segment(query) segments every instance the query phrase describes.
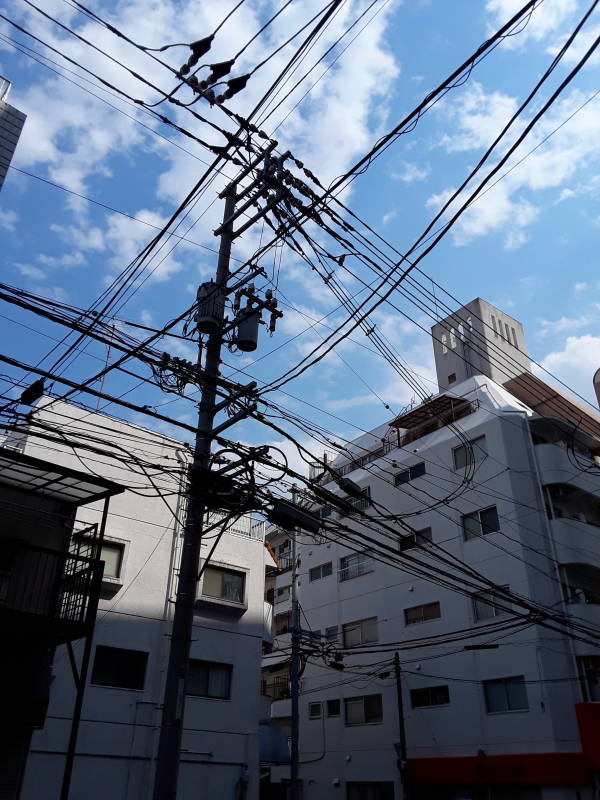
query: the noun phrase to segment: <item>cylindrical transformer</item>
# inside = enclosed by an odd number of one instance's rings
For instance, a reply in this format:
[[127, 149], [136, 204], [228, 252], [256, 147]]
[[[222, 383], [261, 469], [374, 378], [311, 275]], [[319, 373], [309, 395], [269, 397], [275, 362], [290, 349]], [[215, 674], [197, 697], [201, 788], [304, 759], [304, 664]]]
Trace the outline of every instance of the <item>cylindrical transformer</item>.
[[217, 288], [217, 284], [211, 280], [200, 285], [197, 294], [197, 310], [195, 316], [196, 327], [199, 332], [205, 334], [214, 334], [218, 333], [221, 327], [224, 313], [224, 306], [225, 300], [223, 290]]
[[237, 330], [235, 338], [235, 343], [239, 349], [244, 352], [251, 352], [257, 349], [258, 334], [260, 319], [260, 312], [257, 310], [249, 316], [245, 316], [248, 312], [242, 311], [238, 317], [237, 326]]

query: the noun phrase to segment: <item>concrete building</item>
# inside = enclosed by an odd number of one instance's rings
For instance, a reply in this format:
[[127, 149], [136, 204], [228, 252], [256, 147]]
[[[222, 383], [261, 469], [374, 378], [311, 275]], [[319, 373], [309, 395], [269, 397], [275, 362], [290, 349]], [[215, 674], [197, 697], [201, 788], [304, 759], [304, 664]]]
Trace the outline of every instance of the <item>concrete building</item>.
[[[71, 787], [70, 798], [147, 800], [151, 795], [182, 528], [185, 512], [185, 473], [190, 460], [190, 449], [180, 442], [133, 425], [44, 397], [36, 408], [26, 435], [12, 436], [12, 444], [31, 457], [43, 458], [63, 469], [77, 467], [80, 472], [98, 475], [126, 488], [114, 498], [108, 514], [101, 556], [105, 565]], [[193, 638], [178, 796], [184, 800], [204, 796], [224, 798], [258, 798], [259, 762], [270, 757], [260, 752], [261, 720], [269, 716], [260, 693], [260, 661], [264, 640], [270, 641], [271, 607], [264, 600], [265, 565], [273, 560], [264, 545], [264, 523], [246, 515], [228, 526], [200, 580]], [[44, 726], [33, 736], [21, 797], [27, 800], [59, 797], [75, 692], [68, 651], [60, 644], [54, 653], [50, 699]], [[102, 507], [94, 503], [77, 510], [77, 525], [98, 523]], [[215, 529], [202, 544], [203, 560], [214, 542]], [[75, 660], [80, 663], [81, 647], [74, 646]]]
[[[320, 536], [297, 535], [297, 589], [305, 654], [311, 639], [320, 643], [305, 660], [300, 699], [300, 771], [303, 800], [401, 800], [591, 800], [598, 797], [600, 760], [600, 515], [600, 417], [531, 374], [522, 325], [479, 299], [433, 329], [436, 363], [442, 391], [419, 406], [365, 434], [349, 445], [352, 455], [338, 458], [318, 481], [347, 502], [347, 512], [325, 504], [320, 511], [326, 523]], [[292, 573], [283, 566], [273, 579], [275, 633], [273, 649], [263, 664], [263, 690], [272, 697], [272, 720], [290, 729], [288, 596]], [[437, 571], [462, 563], [496, 585], [499, 590], [476, 591], [464, 576], [461, 591], [444, 584]], [[567, 618], [574, 627], [570, 637], [562, 625], [545, 627], [526, 614], [530, 603]], [[288, 556], [290, 535], [275, 528], [267, 537], [277, 553]], [[348, 547], [348, 535], [329, 522], [375, 538], [377, 549], [363, 539]], [[386, 518], [387, 532], [366, 529], [364, 515]], [[342, 477], [350, 478], [363, 493], [350, 497], [338, 486]], [[288, 778], [290, 771], [276, 768], [265, 796]], [[403, 728], [407, 753], [403, 792], [400, 767]], [[399, 653], [400, 681], [395, 681], [394, 653]], [[501, 600], [505, 589], [513, 600]]]
[[7, 102], [11, 87], [11, 82], [0, 75], [0, 190], [3, 185], [23, 127], [27, 116]]

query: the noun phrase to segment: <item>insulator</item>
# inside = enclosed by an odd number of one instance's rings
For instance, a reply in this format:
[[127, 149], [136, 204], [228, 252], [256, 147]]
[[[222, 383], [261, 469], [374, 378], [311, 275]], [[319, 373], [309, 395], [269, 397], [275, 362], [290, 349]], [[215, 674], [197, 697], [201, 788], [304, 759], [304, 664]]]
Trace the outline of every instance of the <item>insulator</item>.
[[244, 352], [251, 352], [257, 349], [259, 324], [260, 322], [260, 311], [258, 309], [249, 316], [245, 315], [249, 312], [243, 311], [237, 323], [237, 329], [234, 341], [238, 348]]
[[206, 79], [208, 84], [212, 84], [229, 73], [234, 63], [234, 59], [210, 65], [209, 64], [211, 71], [210, 75]]
[[226, 97], [230, 98], [236, 94], [244, 89], [250, 77], [250, 73], [227, 81], [228, 88], [225, 93]]
[[213, 34], [200, 40], [195, 41], [189, 45], [192, 53], [188, 62], [190, 67], [196, 64], [199, 59], [210, 50], [214, 38], [214, 34]]
[[197, 310], [194, 316], [197, 330], [201, 333], [208, 334], [215, 334], [219, 332], [223, 320], [225, 299], [223, 291], [211, 280], [200, 285], [197, 294]]

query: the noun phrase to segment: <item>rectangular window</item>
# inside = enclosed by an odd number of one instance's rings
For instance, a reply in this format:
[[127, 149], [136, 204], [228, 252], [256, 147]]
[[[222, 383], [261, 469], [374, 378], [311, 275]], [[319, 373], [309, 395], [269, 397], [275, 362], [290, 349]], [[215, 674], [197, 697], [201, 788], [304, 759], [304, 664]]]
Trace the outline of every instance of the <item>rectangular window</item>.
[[345, 712], [345, 724], [348, 726], [369, 724], [381, 722], [383, 718], [382, 707], [382, 694], [375, 694], [366, 696], [347, 698], [344, 700]]
[[195, 659], [189, 659], [188, 675], [185, 693], [193, 696], [217, 699], [231, 699], [231, 687], [232, 665]]
[[497, 330], [495, 317], [492, 314], [491, 319], [492, 325], [494, 332], [495, 337], [498, 338], [498, 334]]
[[432, 529], [430, 527], [401, 536], [399, 540], [399, 547], [401, 552], [415, 547], [416, 546], [423, 546], [432, 543]]
[[309, 719], [320, 719], [322, 714], [322, 706], [320, 702], [313, 702], [308, 704]]
[[482, 435], [471, 440], [466, 444], [453, 448], [454, 470], [462, 469], [471, 464], [480, 462], [488, 455], [487, 451], [485, 435]]
[[373, 617], [345, 624], [342, 626], [343, 638], [343, 645], [347, 648], [354, 647], [365, 644], [378, 641], [378, 628], [377, 617]]
[[325, 637], [328, 642], [334, 642], [338, 641], [338, 626], [332, 626], [325, 629]]
[[512, 338], [514, 347], [518, 349], [518, 344], [516, 334], [514, 327], [511, 327]]
[[100, 558], [104, 563], [104, 570], [103, 577], [119, 579], [121, 575], [121, 569], [124, 550], [124, 544], [104, 541], [101, 548]]
[[391, 782], [378, 782], [348, 781], [346, 784], [347, 789], [346, 800], [394, 800], [394, 784]]
[[98, 645], [97, 644], [91, 678], [91, 684], [109, 687], [140, 690], [144, 688], [146, 668], [148, 656], [148, 652]]
[[407, 483], [427, 473], [426, 472], [425, 462], [420, 462], [401, 472], [396, 474], [394, 478], [394, 483], [396, 487], [402, 484]]
[[276, 602], [282, 602], [290, 598], [291, 586], [287, 586], [285, 587], [281, 587], [277, 588], [276, 593]]
[[324, 578], [332, 574], [332, 562], [327, 562], [327, 563], [311, 568], [309, 572], [309, 580], [310, 582]]
[[[507, 615], [509, 612], [498, 606], [498, 603], [505, 607], [509, 605], [508, 601], [496, 599], [491, 592], [480, 592], [472, 596], [473, 609], [475, 621], [480, 621], [492, 619], [496, 617]], [[508, 585], [500, 587], [508, 591]]]
[[404, 609], [405, 624], [407, 625], [416, 624], [435, 619], [441, 618], [441, 610], [439, 601]]
[[449, 690], [448, 685], [442, 685], [438, 686], [426, 687], [410, 690], [411, 704], [413, 708], [419, 708], [433, 706], [446, 705], [450, 703]]
[[277, 546], [277, 554], [282, 555], [290, 551], [290, 542], [289, 540], [285, 540], [285, 541]]
[[327, 717], [339, 717], [341, 712], [340, 709], [340, 699], [333, 699], [331, 700], [327, 700], [326, 708], [327, 710]]
[[374, 568], [372, 559], [365, 554], [361, 553], [355, 553], [340, 559], [340, 568], [338, 576], [340, 582], [358, 577], [373, 571]]
[[526, 687], [524, 680], [524, 676], [517, 676], [485, 681], [483, 683], [486, 707], [487, 713], [498, 713], [511, 711], [528, 710], [528, 703]]
[[498, 516], [496, 506], [490, 506], [490, 507], [473, 512], [462, 517], [462, 523], [464, 538], [467, 540], [479, 537], [500, 530]]
[[202, 590], [204, 596], [226, 600], [242, 604], [244, 601], [245, 573], [217, 567], [209, 566], [205, 568]]
[[585, 700], [589, 702], [600, 702], [600, 655], [581, 656], [577, 659], [584, 692], [583, 692]]

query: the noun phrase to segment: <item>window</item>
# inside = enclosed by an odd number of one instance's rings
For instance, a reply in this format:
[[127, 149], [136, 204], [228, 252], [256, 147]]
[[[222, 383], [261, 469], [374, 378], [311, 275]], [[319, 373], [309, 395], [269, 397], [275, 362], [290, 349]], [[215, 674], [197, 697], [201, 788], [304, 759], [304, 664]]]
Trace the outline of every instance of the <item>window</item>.
[[277, 548], [277, 553], [280, 555], [287, 553], [290, 549], [290, 541], [288, 540], [284, 540], [284, 542], [278, 545]]
[[444, 355], [447, 354], [448, 350], [447, 344], [448, 340], [447, 336], [444, 332], [441, 337], [442, 348], [442, 352]]
[[498, 338], [498, 334], [497, 330], [495, 317], [492, 314], [491, 319], [492, 325], [494, 332], [495, 338]]
[[441, 610], [439, 601], [421, 605], [409, 608], [404, 610], [405, 624], [408, 625], [420, 623], [441, 617]]
[[287, 586], [285, 587], [281, 587], [277, 588], [276, 593], [276, 602], [282, 602], [286, 600], [290, 597], [291, 586]]
[[320, 702], [313, 702], [308, 704], [309, 715], [309, 719], [320, 719], [322, 714], [322, 707]]
[[347, 781], [347, 791], [346, 800], [394, 800], [394, 784], [391, 782], [377, 782]]
[[399, 540], [399, 548], [401, 552], [415, 547], [416, 546], [422, 546], [432, 542], [432, 529], [430, 527], [401, 536]]
[[210, 566], [205, 568], [202, 590], [203, 596], [221, 599], [241, 604], [244, 603], [245, 573]]
[[597, 655], [581, 656], [577, 659], [584, 692], [584, 697], [587, 701], [600, 702], [600, 656]]
[[109, 687], [142, 690], [144, 687], [146, 667], [148, 656], [148, 652], [98, 645], [96, 649], [91, 679], [92, 684]]
[[228, 664], [212, 662], [195, 659], [189, 659], [188, 676], [186, 688], [186, 693], [193, 696], [218, 699], [230, 699], [231, 693], [231, 687], [232, 665]]
[[394, 476], [394, 481], [395, 487], [413, 480], [425, 474], [426, 474], [425, 462], [420, 462], [399, 473]]
[[333, 507], [328, 505], [324, 505], [318, 510], [318, 514], [322, 519], [330, 517], [333, 512]]
[[338, 576], [340, 582], [352, 579], [373, 571], [373, 560], [363, 553], [356, 553], [340, 559], [340, 568]]
[[462, 516], [462, 524], [465, 541], [474, 538], [499, 530], [499, 521], [496, 507], [493, 506]]
[[410, 690], [411, 704], [413, 708], [419, 708], [433, 706], [445, 705], [450, 703], [449, 693], [449, 689], [447, 685], [442, 685], [438, 686], [426, 687]]
[[103, 577], [108, 578], [119, 579], [121, 575], [121, 571], [124, 548], [124, 544], [114, 542], [104, 541], [101, 548], [100, 558], [104, 563], [104, 568]]
[[343, 638], [343, 644], [345, 648], [355, 647], [360, 645], [378, 641], [377, 617], [373, 617], [345, 624], [342, 626]]
[[339, 699], [334, 699], [330, 700], [327, 700], [326, 707], [327, 713], [327, 717], [339, 717], [341, 712], [340, 709], [341, 704]]
[[518, 350], [518, 344], [516, 334], [514, 327], [511, 327], [512, 339], [514, 345]]
[[523, 675], [513, 677], [484, 681], [483, 684], [487, 713], [496, 713], [523, 710], [528, 710], [528, 702], [526, 688]]
[[[480, 592], [472, 596], [473, 608], [475, 621], [479, 621], [488, 620], [497, 617], [507, 615], [509, 612], [498, 606], [498, 603], [505, 607], [510, 604], [507, 601], [494, 597], [491, 592]], [[508, 585], [500, 587], [508, 591]]]
[[375, 694], [366, 696], [347, 698], [344, 701], [345, 713], [345, 722], [346, 726], [361, 725], [381, 722], [383, 718], [382, 709], [382, 694]]
[[309, 578], [310, 582], [324, 578], [332, 574], [332, 562], [327, 562], [327, 563], [311, 568], [309, 572]]
[[334, 642], [338, 640], [338, 626], [332, 626], [325, 629], [325, 637], [328, 642]]
[[457, 470], [463, 468], [471, 464], [480, 462], [488, 455], [486, 447], [486, 442], [485, 435], [473, 439], [467, 444], [459, 446], [453, 449], [454, 468]]
[[355, 511], [368, 509], [371, 504], [370, 495], [371, 497], [370, 486], [366, 487], [362, 488], [360, 497], [344, 496], [339, 499], [349, 507], [346, 509], [339, 509], [338, 513], [341, 518]]
[[449, 385], [455, 382], [456, 382], [456, 373], [452, 373], [448, 375], [447, 380], [447, 381]]

